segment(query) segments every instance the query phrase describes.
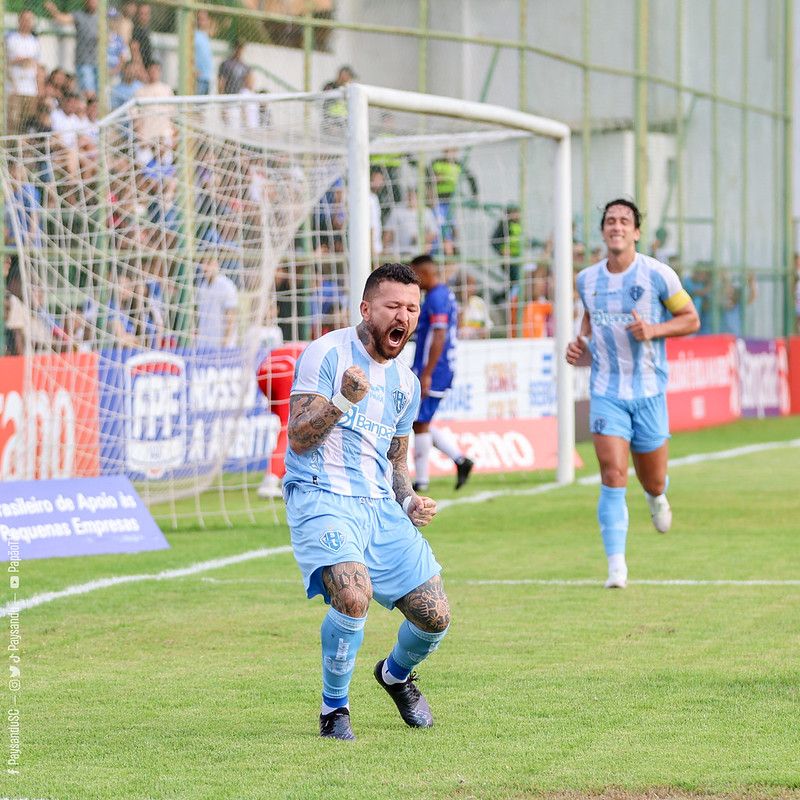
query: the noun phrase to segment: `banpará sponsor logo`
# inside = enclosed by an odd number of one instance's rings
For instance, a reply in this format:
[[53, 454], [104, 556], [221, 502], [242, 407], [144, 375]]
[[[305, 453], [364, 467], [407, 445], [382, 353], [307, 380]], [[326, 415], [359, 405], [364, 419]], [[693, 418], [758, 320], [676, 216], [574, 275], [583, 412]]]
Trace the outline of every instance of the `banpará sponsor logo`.
[[371, 419], [359, 411], [357, 406], [353, 406], [343, 418], [339, 420], [338, 424], [346, 428], [353, 430], [358, 430], [372, 434], [378, 439], [391, 439], [394, 435], [396, 429]]
[[[634, 318], [632, 313], [613, 313], [602, 311], [593, 311], [591, 314], [592, 325], [600, 327], [614, 325], [628, 325], [634, 322]], [[646, 323], [648, 320], [643, 317]]]

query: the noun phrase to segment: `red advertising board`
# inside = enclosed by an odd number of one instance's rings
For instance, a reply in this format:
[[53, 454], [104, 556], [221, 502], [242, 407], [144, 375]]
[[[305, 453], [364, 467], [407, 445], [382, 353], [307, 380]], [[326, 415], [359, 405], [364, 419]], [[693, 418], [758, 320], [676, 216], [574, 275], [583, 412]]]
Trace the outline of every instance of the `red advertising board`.
[[28, 361], [30, 373], [26, 384], [26, 358], [21, 357], [0, 357], [0, 480], [24, 480], [95, 476], [99, 474], [98, 357], [92, 353], [58, 355], [52, 354], [35, 356]]
[[800, 336], [793, 336], [788, 339], [789, 382], [790, 390], [790, 414], [800, 414]]
[[741, 417], [741, 405], [736, 338], [731, 335], [712, 335], [712, 336], [669, 338], [666, 342], [670, 374], [667, 395], [670, 431], [693, 430], [726, 423]]
[[[556, 417], [499, 419], [464, 421], [436, 421], [437, 427], [450, 432], [455, 438], [464, 454], [475, 462], [475, 472], [505, 472], [541, 469], [556, 469], [558, 462], [558, 430]], [[443, 475], [456, 472], [453, 461], [435, 448], [431, 450], [429, 466], [431, 475]], [[574, 462], [576, 467], [584, 466], [580, 457], [575, 451]]]

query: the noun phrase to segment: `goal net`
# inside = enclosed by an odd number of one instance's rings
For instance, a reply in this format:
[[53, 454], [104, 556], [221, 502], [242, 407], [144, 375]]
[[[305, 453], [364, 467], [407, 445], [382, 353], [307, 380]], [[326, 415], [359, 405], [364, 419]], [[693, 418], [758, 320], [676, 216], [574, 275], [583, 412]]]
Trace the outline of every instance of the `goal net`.
[[259, 387], [258, 370], [268, 353], [300, 350], [303, 343], [355, 320], [364, 280], [373, 265], [429, 252], [439, 259], [465, 310], [463, 335], [500, 337], [525, 334], [524, 308], [539, 293], [553, 295], [553, 255], [569, 250], [568, 132], [555, 124], [511, 111], [353, 85], [345, 92], [133, 100], [101, 121], [82, 120], [79, 109], [53, 130], [3, 138], [0, 156], [7, 234], [5, 332], [7, 376], [13, 371], [18, 391], [6, 391], [0, 479], [7, 480], [127, 474], [158, 520], [248, 514], [264, 506], [256, 491], [270, 472], [283, 418]]

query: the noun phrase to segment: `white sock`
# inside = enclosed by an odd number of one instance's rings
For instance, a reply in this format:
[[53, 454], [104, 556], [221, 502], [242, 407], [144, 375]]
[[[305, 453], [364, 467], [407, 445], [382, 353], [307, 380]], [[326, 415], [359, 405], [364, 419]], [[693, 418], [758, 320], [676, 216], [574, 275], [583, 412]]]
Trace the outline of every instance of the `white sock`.
[[432, 445], [432, 435], [430, 431], [425, 433], [416, 433], [414, 437], [414, 457], [416, 474], [415, 479], [415, 483], [429, 484], [429, 467], [428, 465], [430, 452]]
[[443, 430], [431, 425], [430, 430], [433, 445], [443, 453], [449, 457], [455, 462], [458, 462], [463, 456], [455, 438], [448, 430]]
[[619, 570], [627, 573], [627, 567], [625, 558], [625, 554], [619, 553], [608, 555], [608, 562], [609, 574]]
[[405, 681], [397, 678], [388, 670], [386, 661], [389, 659], [386, 659], [382, 667], [381, 675], [384, 682], [388, 685], [393, 685], [406, 682]]
[[[329, 706], [323, 701], [321, 705], [321, 714], [326, 715], [338, 710], [339, 707], [334, 708]], [[346, 708], [349, 712], [349, 702], [340, 708]]]

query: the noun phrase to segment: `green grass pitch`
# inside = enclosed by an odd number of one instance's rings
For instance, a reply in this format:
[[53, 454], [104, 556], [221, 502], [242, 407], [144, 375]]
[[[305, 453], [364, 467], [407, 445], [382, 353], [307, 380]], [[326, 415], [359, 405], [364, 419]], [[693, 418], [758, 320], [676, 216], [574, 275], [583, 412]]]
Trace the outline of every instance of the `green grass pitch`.
[[[437, 722], [432, 730], [408, 730], [370, 673], [376, 661], [389, 653], [401, 616], [373, 604], [350, 693], [355, 743], [318, 739], [321, 600], [306, 601], [282, 513], [265, 510], [256, 526], [166, 529], [171, 550], [131, 555], [22, 562], [20, 596], [24, 599], [115, 576], [154, 576], [51, 600], [20, 612], [19, 775], [0, 771], [0, 796], [70, 800], [196, 800], [449, 799], [749, 797], [800, 798], [800, 418], [753, 421], [673, 437], [670, 498], [674, 509], [673, 531], [659, 536], [651, 526], [645, 500], [634, 477], [629, 484], [628, 590], [603, 590], [606, 567], [596, 520], [597, 485], [587, 481], [533, 493], [553, 480], [553, 474], [476, 475], [456, 494], [450, 478], [435, 480], [429, 493], [444, 505], [427, 532], [443, 571], [454, 616], [449, 636], [418, 672]], [[717, 459], [686, 458], [769, 442], [795, 443]], [[238, 562], [174, 575], [168, 571], [244, 553], [252, 555]], [[581, 445], [584, 478], [598, 472], [590, 445]], [[9, 732], [0, 739], [7, 760]], [[12, 703], [4, 676], [4, 703]]]

